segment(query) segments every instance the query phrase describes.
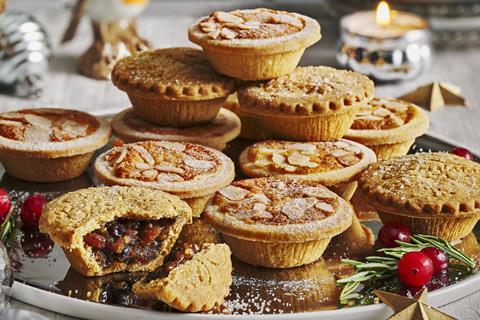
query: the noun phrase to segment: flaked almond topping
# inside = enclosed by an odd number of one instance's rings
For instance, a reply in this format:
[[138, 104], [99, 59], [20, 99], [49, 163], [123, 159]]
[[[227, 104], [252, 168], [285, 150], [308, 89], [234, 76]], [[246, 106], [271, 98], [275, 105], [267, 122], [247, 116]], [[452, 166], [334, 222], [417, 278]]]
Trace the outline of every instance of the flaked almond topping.
[[360, 120], [377, 121], [384, 119], [382, 118], [377, 116], [371, 115], [368, 115], [364, 116], [359, 116], [354, 119], [356, 120]]
[[50, 135], [49, 131], [44, 128], [39, 127], [35, 126], [29, 126], [25, 128], [23, 137], [24, 141], [33, 142], [49, 142], [50, 140]]
[[328, 198], [332, 198], [332, 196], [330, 192], [324, 188], [317, 187], [313, 187], [307, 186], [302, 189], [303, 193], [308, 196], [311, 197]]
[[240, 24], [244, 22], [244, 21], [241, 17], [234, 15], [233, 14], [221, 11], [218, 11], [213, 14], [213, 15], [219, 22], [230, 23]]
[[114, 163], [114, 165], [117, 165], [121, 163], [125, 158], [127, 154], [128, 150], [127, 148], [122, 148], [121, 151], [120, 151], [118, 156]]
[[217, 24], [213, 22], [202, 22], [201, 24], [200, 22], [200, 27], [202, 30], [203, 31], [207, 33], [217, 30]]
[[270, 165], [272, 163], [268, 160], [266, 159], [259, 159], [261, 160], [256, 160], [254, 163], [255, 166], [258, 167], [266, 167]]
[[305, 211], [314, 206], [318, 201], [316, 198], [299, 198], [297, 199], [293, 199], [285, 203], [281, 208], [281, 212], [285, 215], [292, 220], [300, 219], [305, 215]]
[[247, 190], [238, 187], [232, 186], [228, 186], [223, 188], [218, 191], [221, 195], [228, 199], [232, 201], [239, 201], [243, 199], [247, 196], [248, 192]]
[[350, 144], [346, 142], [342, 141], [336, 141], [332, 143], [334, 144], [332, 145], [334, 145], [340, 148], [349, 148], [350, 146]]
[[385, 117], [391, 115], [391, 112], [389, 110], [381, 108], [379, 108], [375, 110], [374, 109], [373, 114], [374, 116]]
[[302, 166], [307, 166], [310, 162], [310, 158], [307, 156], [302, 155], [298, 153], [294, 153], [288, 156], [288, 161], [291, 165]]
[[148, 164], [153, 165], [155, 162], [154, 158], [152, 156], [144, 147], [137, 145], [131, 145], [131, 147], [141, 155], [141, 156]]
[[220, 29], [215, 29], [217, 30], [213, 30], [209, 32], [208, 32], [207, 36], [211, 39], [213, 40], [217, 39], [220, 35], [221, 31]]
[[274, 14], [272, 20], [274, 21], [273, 22], [281, 24], [281, 23], [286, 24], [288, 24], [300, 29], [301, 28], [303, 28], [303, 22], [301, 21], [297, 18], [288, 14]]
[[0, 120], [0, 125], [6, 125], [19, 126], [23, 126], [23, 123], [17, 121], [7, 120]]
[[319, 164], [318, 164], [314, 162], [310, 162], [306, 164], [306, 167], [311, 168], [315, 168], [319, 167]]
[[149, 169], [152, 167], [149, 164], [141, 162], [136, 162], [134, 165], [134, 167], [138, 169], [145, 170]]
[[311, 144], [303, 143], [295, 143], [293, 144], [289, 144], [285, 146], [285, 149], [290, 150], [296, 150], [305, 152], [310, 153], [312, 153], [316, 151], [316, 146]]
[[156, 170], [164, 172], [167, 172], [180, 174], [184, 174], [186, 172], [181, 168], [169, 165], [157, 165], [153, 168]]
[[271, 154], [276, 152], [280, 152], [278, 150], [266, 147], [259, 147], [258, 149], [258, 153], [264, 154], [266, 155]]
[[216, 166], [215, 162], [207, 160], [200, 160], [189, 157], [187, 157], [184, 159], [184, 163], [189, 166], [196, 169], [210, 169], [215, 167]]
[[168, 149], [181, 152], [185, 150], [186, 148], [187, 147], [183, 144], [178, 142], [162, 141], [157, 143], [160, 145], [160, 146], [165, 148]]
[[282, 181], [273, 181], [269, 183], [269, 186], [272, 188], [280, 190], [284, 190], [286, 188], [286, 184]]
[[346, 166], [350, 166], [356, 164], [359, 160], [357, 157], [351, 154], [338, 158], [338, 160], [342, 165]]
[[404, 123], [405, 123], [403, 119], [402, 119], [396, 115], [395, 114], [391, 114], [390, 117], [391, 122], [392, 120], [393, 125], [398, 127], [404, 125]]
[[156, 179], [158, 172], [156, 170], [150, 169], [142, 172], [141, 175], [146, 179], [152, 181]]
[[334, 207], [330, 204], [323, 202], [320, 201], [315, 204], [315, 208], [316, 208], [323, 211], [324, 212], [329, 213], [333, 213], [334, 209]]
[[24, 114], [16, 112], [4, 112], [6, 113], [2, 113], [2, 117], [10, 119], [24, 119]]
[[162, 182], [162, 181], [171, 182], [180, 182], [184, 181], [183, 177], [174, 173], [167, 173], [161, 172], [163, 173], [159, 173], [157, 177], [157, 181]]
[[282, 167], [285, 171], [290, 172], [294, 172], [296, 171], [296, 167], [291, 165], [285, 164], [287, 165], [283, 165]]
[[372, 114], [372, 110], [370, 109], [361, 109], [356, 115], [357, 117], [370, 115]]
[[340, 149], [336, 149], [331, 152], [331, 155], [337, 158], [343, 157], [349, 155], [351, 155], [352, 154], [348, 151]]
[[237, 32], [234, 31], [228, 28], [224, 27], [224, 29], [223, 27], [220, 33], [220, 37], [221, 36], [226, 39], [230, 39], [229, 40], [233, 39], [237, 36]]
[[251, 199], [253, 199], [262, 203], [267, 204], [271, 201], [270, 200], [266, 195], [262, 193], [259, 193], [252, 196]]
[[408, 106], [402, 103], [397, 102], [393, 101], [387, 101], [385, 104], [385, 108], [386, 108], [395, 112], [403, 112], [407, 111], [408, 107]]
[[47, 118], [40, 116], [32, 114], [25, 114], [24, 117], [25, 120], [31, 124], [42, 128], [50, 129], [52, 125], [52, 121]]
[[254, 215], [259, 218], [272, 218], [273, 216], [271, 213], [266, 210], [266, 205], [262, 203], [256, 203], [253, 207]]
[[280, 154], [276, 153], [274, 155], [273, 153], [272, 160], [273, 162], [278, 165], [282, 165], [284, 164], [286, 160], [285, 157]]
[[244, 23], [237, 25], [238, 29], [245, 30], [250, 30], [257, 29], [259, 28], [261, 24], [259, 21], [251, 20]]

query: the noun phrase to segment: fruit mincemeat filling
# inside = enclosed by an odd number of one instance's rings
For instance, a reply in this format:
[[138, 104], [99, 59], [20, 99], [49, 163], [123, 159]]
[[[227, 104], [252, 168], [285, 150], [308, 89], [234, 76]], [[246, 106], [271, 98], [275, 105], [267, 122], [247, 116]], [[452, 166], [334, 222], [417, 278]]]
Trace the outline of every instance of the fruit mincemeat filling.
[[125, 219], [112, 221], [101, 228], [89, 233], [83, 237], [85, 244], [91, 248], [99, 264], [104, 267], [108, 266], [116, 262], [131, 264], [136, 263], [145, 264], [155, 259], [158, 255], [161, 242], [167, 237], [169, 228], [172, 223], [170, 219], [164, 219], [156, 221], [142, 221]]
[[183, 244], [176, 246], [165, 259], [163, 265], [158, 269], [156, 271], [149, 274], [144, 278], [144, 282], [148, 282], [160, 278], [167, 277], [170, 273], [173, 270], [180, 265], [192, 259], [196, 253], [202, 250], [198, 245], [194, 244], [184, 243]]

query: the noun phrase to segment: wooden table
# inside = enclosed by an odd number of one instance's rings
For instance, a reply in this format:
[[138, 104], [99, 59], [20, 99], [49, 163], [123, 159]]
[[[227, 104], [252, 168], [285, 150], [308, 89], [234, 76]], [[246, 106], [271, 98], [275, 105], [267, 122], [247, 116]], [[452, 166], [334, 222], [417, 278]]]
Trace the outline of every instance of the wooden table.
[[[115, 88], [110, 82], [92, 80], [76, 74], [76, 64], [78, 56], [87, 48], [91, 40], [90, 26], [85, 18], [81, 24], [76, 38], [69, 44], [59, 47], [59, 40], [69, 18], [69, 13], [64, 7], [61, 1], [43, 0], [17, 0], [10, 2], [10, 10], [15, 10], [33, 13], [43, 23], [50, 34], [55, 47], [55, 53], [50, 72], [46, 75], [44, 95], [39, 100], [29, 100], [0, 95], [0, 111], [11, 110], [23, 107], [58, 106], [74, 108], [89, 111], [126, 108], [129, 104], [126, 95]], [[477, 122], [480, 122], [480, 85], [477, 77], [480, 73], [480, 48], [453, 48], [438, 50], [431, 70], [417, 79], [401, 83], [377, 86], [377, 96], [398, 96], [411, 90], [422, 84], [435, 80], [446, 81], [460, 86], [469, 102], [469, 108], [454, 107], [430, 114], [431, 122], [431, 132], [456, 140], [462, 145], [473, 150], [480, 150], [480, 130]], [[198, 17], [216, 10], [225, 10], [237, 8], [239, 2], [231, 0], [217, 1], [188, 0], [176, 1], [154, 1], [146, 12], [139, 19], [140, 33], [152, 42], [155, 47], [191, 46], [187, 38], [186, 28]], [[338, 35], [338, 19], [327, 16], [325, 8], [319, 0], [285, 1], [263, 1], [243, 0], [240, 7], [272, 7], [304, 13], [317, 18], [322, 26], [323, 39], [313, 47], [307, 50], [301, 63], [305, 65], [335, 65], [335, 45]], [[480, 291], [470, 296], [441, 308], [448, 313], [462, 319], [480, 319]], [[74, 319], [68, 317], [27, 305], [18, 301], [11, 301], [11, 307], [35, 311], [52, 319]]]

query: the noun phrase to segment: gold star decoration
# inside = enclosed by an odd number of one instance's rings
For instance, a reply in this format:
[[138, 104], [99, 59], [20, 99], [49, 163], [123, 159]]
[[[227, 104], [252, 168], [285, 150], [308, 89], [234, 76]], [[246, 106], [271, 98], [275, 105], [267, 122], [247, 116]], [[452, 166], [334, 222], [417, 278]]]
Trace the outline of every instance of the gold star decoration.
[[419, 87], [415, 90], [398, 98], [421, 106], [430, 111], [434, 111], [442, 109], [447, 105], [466, 106], [466, 100], [463, 96], [460, 87], [444, 82], [435, 81], [426, 85]]
[[374, 293], [386, 304], [396, 313], [390, 317], [389, 320], [454, 320], [456, 319], [427, 304], [428, 289], [424, 288], [412, 297], [407, 297], [383, 291], [375, 290]]

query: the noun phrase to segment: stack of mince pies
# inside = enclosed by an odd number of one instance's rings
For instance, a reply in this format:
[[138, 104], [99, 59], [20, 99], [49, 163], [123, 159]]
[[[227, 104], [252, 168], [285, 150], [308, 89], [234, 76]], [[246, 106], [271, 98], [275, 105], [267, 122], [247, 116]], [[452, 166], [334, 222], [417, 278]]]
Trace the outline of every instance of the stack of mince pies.
[[[110, 122], [114, 135], [125, 142], [101, 152], [92, 164], [96, 183], [106, 186], [79, 190], [62, 195], [48, 204], [40, 219], [40, 230], [48, 234], [64, 251], [74, 270], [84, 276], [97, 276], [120, 272], [146, 272], [132, 287], [133, 293], [147, 300], [159, 300], [178, 310], [192, 312], [207, 311], [221, 304], [229, 293], [232, 282], [232, 262], [229, 254], [252, 266], [279, 269], [296, 267], [319, 261], [328, 245], [364, 248], [373, 245], [373, 234], [359, 220], [351, 203], [352, 196], [377, 211], [383, 222], [395, 220], [407, 224], [414, 233], [425, 233], [451, 240], [466, 237], [480, 217], [480, 164], [443, 153], [406, 154], [416, 138], [428, 131], [429, 121], [424, 111], [410, 103], [390, 98], [374, 97], [374, 82], [359, 73], [322, 66], [296, 66], [305, 49], [321, 39], [320, 27], [315, 20], [300, 14], [268, 9], [249, 9], [227, 12], [217, 11], [199, 20], [188, 29], [188, 38], [203, 48], [167, 48], [138, 53], [119, 61], [112, 71], [113, 84], [127, 93], [132, 106], [118, 113]], [[8, 174], [19, 179], [38, 182], [52, 182], [70, 179], [84, 172], [94, 152], [106, 145], [111, 137], [110, 125], [104, 120], [76, 110], [44, 108], [0, 113], [0, 159]], [[234, 181], [236, 175], [234, 161], [220, 151], [239, 135], [243, 138], [254, 140], [239, 156], [239, 167], [246, 179]]]

